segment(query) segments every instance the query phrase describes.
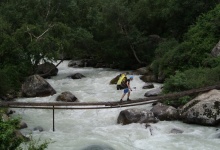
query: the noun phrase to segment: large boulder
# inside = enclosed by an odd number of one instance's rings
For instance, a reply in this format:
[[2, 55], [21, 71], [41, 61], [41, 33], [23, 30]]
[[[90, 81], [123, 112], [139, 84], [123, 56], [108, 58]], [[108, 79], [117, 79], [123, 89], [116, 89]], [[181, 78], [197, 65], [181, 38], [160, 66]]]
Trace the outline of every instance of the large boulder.
[[178, 118], [178, 113], [177, 109], [171, 106], [166, 105], [161, 103], [157, 103], [157, 104], [153, 106], [153, 108], [149, 111], [152, 111], [157, 118], [162, 121], [163, 120], [177, 120]]
[[38, 75], [32, 75], [31, 77], [30, 75], [22, 85], [22, 95], [26, 97], [40, 97], [52, 95], [56, 93], [56, 92], [51, 86], [45, 79]]
[[157, 82], [157, 78], [153, 75], [143, 75], [139, 78], [143, 81], [146, 82]]
[[95, 67], [97, 63], [97, 61], [93, 59], [86, 59], [85, 62], [86, 67]]
[[77, 101], [77, 97], [70, 92], [68, 91], [64, 92], [63, 92], [57, 97], [56, 101], [72, 102], [73, 102]]
[[28, 127], [26, 123], [24, 122], [20, 122], [18, 126], [18, 129], [23, 129]]
[[70, 76], [72, 79], [81, 79], [85, 77], [85, 76], [80, 73], [76, 73]]
[[183, 121], [187, 123], [191, 123], [203, 125], [212, 126], [218, 125], [220, 122], [220, 91], [218, 90], [212, 90], [210, 91], [202, 94], [198, 96], [192, 100], [182, 107], [181, 112], [181, 117]]
[[150, 72], [149, 67], [143, 67], [138, 69], [134, 72], [137, 74], [142, 75], [151, 74], [151, 70]]
[[121, 111], [118, 117], [117, 122], [118, 124], [122, 124], [124, 125], [134, 123], [155, 123], [159, 121], [157, 120], [152, 112], [148, 110], [142, 109], [127, 109], [122, 111]]
[[97, 61], [93, 59], [83, 59], [81, 60], [73, 60], [68, 63], [68, 67], [72, 67], [76, 68], [83, 67], [95, 67], [97, 65]]
[[85, 64], [84, 60], [73, 60], [68, 63], [68, 67], [72, 67], [77, 68], [86, 66], [85, 65]]
[[150, 89], [154, 88], [154, 84], [152, 83], [145, 83], [145, 86], [144, 84], [143, 89]]
[[151, 97], [160, 95], [162, 91], [161, 87], [159, 87], [154, 89], [153, 89], [146, 92], [144, 96], [147, 97]]
[[43, 77], [46, 78], [50, 77], [51, 76], [56, 76], [58, 72], [58, 70], [54, 64], [52, 63], [46, 62], [46, 63], [38, 65], [36, 72], [36, 74], [38, 74]]

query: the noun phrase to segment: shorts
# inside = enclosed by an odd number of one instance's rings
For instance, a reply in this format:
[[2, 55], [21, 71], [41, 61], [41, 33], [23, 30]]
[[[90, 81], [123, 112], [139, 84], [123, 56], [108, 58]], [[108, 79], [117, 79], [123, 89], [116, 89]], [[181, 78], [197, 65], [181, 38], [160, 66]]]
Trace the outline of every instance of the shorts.
[[130, 92], [128, 88], [125, 88], [124, 90], [124, 94], [125, 94], [129, 92]]

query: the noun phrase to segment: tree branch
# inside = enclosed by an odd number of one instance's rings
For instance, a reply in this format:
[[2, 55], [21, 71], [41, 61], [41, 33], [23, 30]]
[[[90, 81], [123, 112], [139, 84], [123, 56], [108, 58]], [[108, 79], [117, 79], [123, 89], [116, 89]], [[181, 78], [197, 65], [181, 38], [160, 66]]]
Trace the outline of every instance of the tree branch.
[[49, 0], [48, 5], [48, 9], [45, 19], [46, 21], [50, 13], [51, 4], [51, 0]]
[[49, 25], [49, 28], [48, 28], [40, 35], [36, 38], [36, 42], [37, 41], [45, 34], [55, 25]]
[[[130, 43], [130, 41], [128, 41], [129, 43], [129, 45], [132, 51], [134, 56], [138, 63], [142, 64], [146, 64], [146, 63], [141, 61], [138, 57], [135, 50], [134, 46]], [[119, 20], [118, 19], [118, 24], [121, 30], [122, 34], [123, 34], [128, 38], [129, 38], [126, 28], [126, 27], [121, 24]]]

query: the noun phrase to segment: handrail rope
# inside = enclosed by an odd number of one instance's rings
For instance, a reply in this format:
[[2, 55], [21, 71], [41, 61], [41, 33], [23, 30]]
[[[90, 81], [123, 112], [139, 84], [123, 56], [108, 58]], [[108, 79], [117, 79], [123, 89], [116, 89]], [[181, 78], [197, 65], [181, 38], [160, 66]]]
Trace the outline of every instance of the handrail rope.
[[122, 104], [111, 106], [113, 105], [109, 106], [95, 107], [90, 107], [92, 106], [88, 107], [60, 107], [62, 106], [54, 107], [47, 107], [49, 106], [44, 107], [32, 106], [33, 107], [29, 106], [19, 106], [11, 105], [10, 108], [21, 108], [36, 109], [109, 109], [113, 108], [128, 107], [142, 105], [153, 103], [158, 101], [156, 100], [153, 101], [150, 101], [141, 103], [131, 104], [133, 105], [129, 104], [125, 104], [125, 106], [122, 102]]

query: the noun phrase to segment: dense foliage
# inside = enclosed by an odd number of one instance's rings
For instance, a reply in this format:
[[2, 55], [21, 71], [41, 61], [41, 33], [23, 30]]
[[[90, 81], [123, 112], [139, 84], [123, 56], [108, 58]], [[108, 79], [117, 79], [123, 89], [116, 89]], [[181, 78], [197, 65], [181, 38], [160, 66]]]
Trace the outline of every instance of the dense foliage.
[[[184, 41], [180, 43], [174, 40], [166, 41], [159, 46], [158, 50], [156, 50], [158, 57], [158, 59], [154, 62], [157, 63], [157, 71], [159, 74], [163, 74], [167, 77], [174, 75], [176, 71], [183, 71], [191, 69], [193, 70], [192, 72], [188, 71], [189, 74], [194, 74], [194, 68], [201, 68], [198, 70], [204, 70], [204, 72], [211, 72], [205, 68], [214, 68], [219, 66], [220, 59], [211, 56], [211, 51], [218, 42], [220, 38], [220, 20], [219, 22], [220, 16], [219, 12], [220, 10], [220, 5], [217, 5], [216, 8], [207, 13], [200, 16], [195, 24], [191, 26], [186, 34], [184, 34]], [[196, 76], [192, 79], [196, 81], [201, 82], [203, 81], [199, 78], [196, 79]], [[196, 87], [191, 87], [190, 86], [184, 90], [189, 89]], [[177, 73], [176, 78], [181, 78]], [[189, 79], [187, 84], [190, 84], [191, 80]], [[215, 80], [211, 83], [217, 82], [219, 80]], [[171, 90], [176, 91], [175, 88]], [[202, 86], [208, 85], [207, 83]], [[209, 80], [207, 77], [205, 80]]]
[[[220, 0], [202, 0], [198, 1], [186, 0], [169, 0], [167, 1], [159, 0], [59, 0], [0, 0], [0, 93], [0, 97], [12, 90], [18, 90], [25, 77], [34, 73], [37, 66], [41, 61], [53, 61], [59, 59], [60, 54], [64, 54], [70, 58], [92, 58], [96, 60], [115, 65], [119, 69], [136, 69], [136, 67], [149, 65], [153, 66], [153, 72], [156, 77], [161, 76], [165, 77], [164, 89], [164, 93], [176, 92], [204, 86], [219, 83], [220, 79], [220, 58], [215, 58], [210, 55], [210, 51], [220, 39]], [[17, 121], [13, 120], [4, 123], [1, 118], [0, 123], [0, 130], [2, 130], [0, 136], [1, 149], [14, 149], [23, 141], [13, 138], [13, 136]], [[191, 98], [187, 97], [183, 97], [177, 101], [177, 106], [185, 103]], [[42, 149], [46, 148], [48, 143], [41, 145]]]
[[[211, 56], [211, 51], [215, 45], [219, 42], [220, 36], [220, 13], [220, 5], [218, 4], [214, 9], [204, 14], [200, 15], [197, 19], [196, 23], [190, 26], [188, 31], [183, 35], [183, 41], [179, 42], [175, 39], [167, 39], [159, 45], [155, 52], [157, 59], [155, 59], [153, 63], [155, 72], [158, 76], [162, 75], [166, 77], [166, 82], [165, 80], [163, 92], [165, 93], [176, 92], [180, 92], [186, 90], [212, 85], [220, 83], [219, 69], [220, 67], [220, 58]], [[175, 101], [170, 100], [168, 104], [179, 105], [184, 104], [191, 99], [190, 97], [186, 97]]]
[[[220, 31], [219, 0], [213, 0], [209, 1], [205, 0], [196, 1], [186, 0], [185, 1], [175, 0], [164, 1], [158, 0], [62, 0], [1, 0], [0, 5], [0, 79], [0, 95], [4, 94], [11, 89], [18, 89], [26, 76], [34, 73], [35, 69], [40, 62], [45, 61], [57, 60], [61, 54], [65, 54], [70, 58], [92, 58], [96, 60], [115, 65], [120, 69], [135, 69], [140, 66], [153, 64], [153, 71], [156, 76], [163, 76], [167, 79], [172, 75], [175, 79], [176, 70], [180, 72], [194, 68], [212, 68], [217, 67], [219, 60], [210, 56], [210, 51], [219, 40]], [[167, 91], [175, 91], [170, 85]]]

